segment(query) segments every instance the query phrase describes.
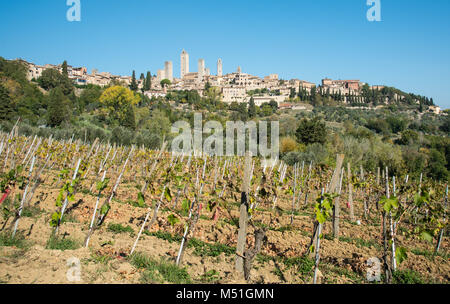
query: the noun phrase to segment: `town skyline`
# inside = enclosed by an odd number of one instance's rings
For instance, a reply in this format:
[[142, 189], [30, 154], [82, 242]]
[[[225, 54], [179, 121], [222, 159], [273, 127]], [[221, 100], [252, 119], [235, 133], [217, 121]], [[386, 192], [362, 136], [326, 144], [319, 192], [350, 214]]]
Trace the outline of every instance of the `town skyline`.
[[[180, 55], [180, 78], [173, 77], [173, 61], [164, 61], [164, 69], [158, 69], [156, 75], [152, 74], [148, 83], [148, 73], [137, 73], [133, 69], [132, 76], [115, 75], [111, 73], [94, 69], [89, 73], [86, 67], [74, 67], [64, 60], [64, 66], [69, 78], [74, 84], [84, 86], [89, 84], [104, 87], [114, 83], [139, 89], [150, 98], [155, 97], [166, 97], [168, 90], [183, 91], [196, 91], [200, 95], [204, 95], [208, 87], [215, 87], [214, 91], [224, 103], [253, 103], [259, 106], [273, 102], [277, 103], [278, 107], [287, 108], [305, 108], [301, 106], [297, 106], [289, 102], [307, 99], [311, 102], [318, 105], [323, 102], [315, 97], [317, 93], [328, 101], [333, 100], [339, 104], [347, 104], [359, 107], [369, 104], [376, 106], [385, 106], [393, 103], [404, 102], [422, 107], [424, 105], [429, 106], [427, 111], [437, 114], [441, 114], [441, 108], [435, 104], [432, 97], [422, 96], [408, 92], [403, 92], [387, 85], [371, 85], [358, 79], [339, 79], [323, 78], [319, 84], [296, 78], [287, 80], [280, 79], [278, 74], [272, 74], [262, 77], [243, 72], [240, 65], [235, 72], [223, 74], [223, 61], [219, 58], [216, 63], [217, 67], [216, 75], [206, 66], [204, 59], [198, 59], [197, 72], [190, 71], [189, 54], [184, 48]], [[53, 69], [63, 72], [63, 64], [50, 64], [40, 65], [18, 58], [25, 66], [28, 80], [35, 81], [42, 77], [45, 70]], [[382, 93], [382, 98], [376, 91]]]
[[[343, 79], [359, 78], [368, 83], [392, 86], [407, 92], [433, 97], [436, 104], [444, 108], [450, 108], [450, 92], [446, 89], [450, 76], [450, 43], [442, 38], [450, 36], [450, 20], [447, 15], [450, 8], [448, 1], [422, 2], [401, 0], [394, 3], [382, 1], [382, 22], [369, 22], [366, 18], [367, 6], [365, 1], [354, 0], [342, 3], [326, 0], [313, 2], [293, 1], [274, 3], [267, 1], [242, 3], [234, 1], [224, 4], [201, 1], [193, 3], [178, 1], [169, 4], [134, 0], [131, 4], [82, 1], [81, 22], [67, 22], [66, 17], [67, 6], [65, 2], [45, 1], [35, 2], [22, 0], [7, 3], [0, 14], [1, 34], [4, 42], [1, 55], [8, 59], [22, 58], [37, 64], [59, 64], [66, 59], [72, 66], [82, 66], [121, 75], [129, 75], [133, 69], [140, 73], [149, 70], [154, 74], [164, 67], [164, 61], [172, 61], [175, 75], [180, 71], [179, 54], [184, 47], [190, 53], [191, 67], [195, 67], [198, 59], [202, 57], [214, 73], [216, 59], [223, 59], [223, 74], [234, 72], [239, 65], [247, 73], [263, 77], [275, 72], [283, 79], [304, 79], [319, 84], [322, 78]], [[34, 22], [39, 17], [40, 22]]]

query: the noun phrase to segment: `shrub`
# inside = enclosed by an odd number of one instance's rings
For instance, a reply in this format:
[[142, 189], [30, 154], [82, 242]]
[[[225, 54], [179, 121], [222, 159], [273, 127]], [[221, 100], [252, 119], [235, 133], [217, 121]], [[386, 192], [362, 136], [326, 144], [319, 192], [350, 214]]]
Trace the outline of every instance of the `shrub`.
[[293, 138], [289, 137], [285, 137], [281, 139], [280, 146], [280, 152], [283, 153], [288, 153], [296, 150], [297, 146], [297, 144], [295, 140]]
[[326, 142], [327, 130], [324, 122], [320, 121], [317, 117], [310, 120], [306, 119], [303, 119], [300, 124], [296, 131], [296, 136], [298, 141], [307, 144], [321, 143], [322, 144]]

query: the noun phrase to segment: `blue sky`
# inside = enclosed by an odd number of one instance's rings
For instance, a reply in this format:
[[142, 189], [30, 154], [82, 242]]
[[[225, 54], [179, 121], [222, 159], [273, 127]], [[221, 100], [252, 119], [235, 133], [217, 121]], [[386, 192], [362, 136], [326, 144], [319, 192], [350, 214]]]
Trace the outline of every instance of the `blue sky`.
[[216, 74], [216, 62], [219, 57], [223, 59], [225, 73], [235, 71], [240, 65], [244, 72], [262, 76], [277, 72], [283, 79], [297, 78], [319, 83], [325, 77], [337, 79], [359, 79], [368, 83], [394, 86], [405, 91], [432, 97], [438, 105], [450, 109], [450, 0], [381, 0], [381, 22], [370, 22], [365, 18], [368, 7], [365, 0], [280, 0], [276, 1], [256, 0], [225, 1], [203, 0], [164, 1], [146, 0], [81, 0], [81, 22], [69, 22], [65, 19], [68, 8], [65, 0], [16, 0], [0, 2], [0, 56], [10, 59], [21, 58], [38, 64], [57, 63], [68, 60], [69, 64], [129, 76], [134, 69], [139, 74], [148, 70], [155, 74], [157, 69], [162, 69], [166, 60], [173, 60], [175, 77], [179, 75], [180, 53], [183, 48], [190, 52], [190, 71], [196, 71], [198, 58], [204, 58], [212, 73]]

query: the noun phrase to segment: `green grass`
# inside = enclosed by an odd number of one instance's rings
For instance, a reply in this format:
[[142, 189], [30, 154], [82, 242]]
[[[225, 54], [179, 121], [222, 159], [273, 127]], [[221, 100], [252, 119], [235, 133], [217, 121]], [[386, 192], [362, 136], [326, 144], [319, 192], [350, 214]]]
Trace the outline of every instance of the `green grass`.
[[1, 233], [0, 234], [0, 246], [11, 247], [15, 247], [23, 249], [27, 249], [29, 246], [29, 244], [25, 239], [22, 233], [16, 233], [15, 237], [13, 238], [11, 237], [11, 233], [3, 232]]
[[398, 270], [394, 272], [393, 273], [393, 283], [396, 284], [425, 284], [426, 282], [419, 273], [416, 272], [411, 270]]
[[366, 240], [359, 238], [355, 238], [347, 237], [341, 236], [343, 237], [339, 237], [339, 241], [353, 244], [357, 246], [359, 248], [365, 248], [363, 247], [369, 248], [373, 247], [377, 249], [377, 250], [381, 250], [381, 247], [376, 241], [372, 240]]
[[215, 270], [211, 270], [207, 272], [200, 277], [200, 281], [204, 283], [213, 283], [219, 281], [220, 279], [219, 273]]
[[139, 208], [148, 208], [148, 205], [144, 204], [146, 203], [141, 204], [137, 201], [130, 200], [126, 202], [128, 203], [126, 204], [128, 204], [134, 207]]
[[315, 264], [314, 260], [306, 256], [302, 256], [304, 257], [285, 258], [281, 261], [287, 266], [288, 269], [294, 266], [298, 273], [303, 275], [304, 276], [311, 274], [314, 266]]
[[334, 274], [334, 275], [339, 277], [344, 276], [353, 281], [353, 283], [359, 284], [363, 283], [365, 278], [361, 275], [350, 270], [344, 268], [338, 267], [328, 264], [320, 264], [319, 267], [322, 271], [325, 277], [325, 278], [329, 278], [330, 275]]
[[265, 264], [272, 260], [272, 261], [284, 264], [287, 270], [293, 267], [296, 269], [296, 272], [304, 276], [311, 274], [314, 266], [314, 260], [306, 256], [296, 257], [290, 258], [282, 257], [278, 256], [274, 257], [262, 254], [258, 254], [256, 257], [256, 261], [262, 264]]
[[202, 215], [201, 214], [200, 219], [205, 220], [211, 220], [211, 218], [204, 215]]
[[[223, 253], [228, 256], [234, 254], [236, 250], [235, 247], [231, 247], [223, 244], [217, 243], [213, 244], [209, 243], [193, 238], [188, 240], [187, 247], [190, 248], [194, 248], [194, 254], [198, 256], [204, 257], [205, 256], [216, 257]], [[179, 243], [182, 241], [182, 237], [179, 235], [173, 235], [167, 232], [162, 231], [152, 232], [145, 231], [144, 234], [162, 239], [172, 243], [176, 242]]]
[[269, 229], [271, 230], [281, 232], [290, 231], [294, 231], [294, 227], [290, 226], [284, 226], [282, 227], [274, 229], [276, 228]]
[[419, 249], [412, 249], [411, 251], [413, 254], [423, 256], [429, 259], [429, 260], [433, 260], [435, 256], [438, 256], [446, 260], [450, 258], [450, 254], [445, 252], [443, 252], [441, 251], [435, 254], [431, 251]]
[[43, 213], [43, 210], [38, 207], [34, 206], [29, 206], [31, 207], [24, 208], [22, 212], [22, 216], [24, 217], [33, 218], [38, 216]]
[[77, 241], [70, 238], [57, 236], [53, 234], [52, 234], [47, 242], [46, 249], [57, 250], [62, 250], [60, 251], [69, 250], [75, 250], [81, 247], [81, 246]]
[[65, 223], [78, 223], [79, 221], [78, 222], [77, 218], [70, 214], [64, 214], [63, 218], [60, 224], [61, 225]]
[[263, 223], [264, 222], [258, 221], [254, 221], [253, 224], [255, 227], [262, 228], [266, 228], [270, 227], [268, 225]]
[[194, 248], [194, 254], [198, 256], [204, 257], [205, 256], [216, 257], [223, 253], [228, 256], [234, 254], [236, 250], [236, 248], [232, 247], [222, 244], [218, 243], [212, 244], [204, 242], [194, 238], [193, 238], [189, 240], [188, 244], [188, 248]]
[[358, 238], [356, 238], [355, 241], [356, 246], [360, 248], [365, 247], [369, 248], [372, 247], [373, 247], [380, 250], [381, 248], [381, 247], [376, 241], [372, 240], [366, 240]]
[[240, 220], [236, 218], [234, 219], [224, 218], [223, 221], [224, 222], [232, 226], [236, 226], [237, 228], [239, 221]]
[[92, 255], [91, 253], [91, 258], [89, 260], [99, 264], [107, 265], [113, 258], [107, 255], [101, 255], [94, 253]]
[[146, 235], [151, 236], [153, 236], [163, 240], [165, 240], [171, 243], [177, 242], [181, 242], [182, 241], [182, 237], [178, 235], [173, 235], [167, 232], [161, 231], [154, 232], [150, 232], [147, 230], [146, 229], [143, 233]]
[[133, 228], [128, 225], [126, 226], [119, 224], [110, 223], [108, 226], [107, 230], [109, 231], [117, 234], [122, 233], [130, 233], [130, 235], [134, 235], [134, 231]]
[[192, 283], [192, 281], [186, 269], [187, 268], [181, 268], [163, 259], [159, 261], [140, 253], [135, 253], [129, 258], [132, 265], [137, 268], [145, 270], [142, 275], [142, 282], [147, 284], [156, 283], [162, 283], [167, 282], [177, 284], [188, 284]]

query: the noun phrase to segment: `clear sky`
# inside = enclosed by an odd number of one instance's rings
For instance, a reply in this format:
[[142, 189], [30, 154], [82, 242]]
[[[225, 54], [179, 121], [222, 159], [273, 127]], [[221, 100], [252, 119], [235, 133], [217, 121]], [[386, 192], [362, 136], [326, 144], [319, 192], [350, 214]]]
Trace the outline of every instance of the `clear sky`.
[[284, 79], [297, 78], [317, 83], [326, 77], [337, 79], [359, 79], [365, 82], [393, 86], [406, 91], [434, 98], [435, 103], [444, 108], [450, 108], [450, 0], [381, 0], [381, 22], [369, 22], [366, 17], [367, 9], [366, 0], [229, 0], [225, 1], [205, 0], [81, 0], [81, 22], [68, 22], [66, 18], [68, 7], [65, 0], [15, 0], [0, 2], [0, 56], [10, 59], [21, 58], [39, 64], [68, 62], [74, 66], [84, 66], [121, 75], [131, 75], [131, 70], [136, 70], [137, 76], [149, 70], [154, 74], [163, 67], [166, 60], [173, 61], [174, 75], [178, 78], [180, 71], [180, 54], [183, 48], [190, 54], [190, 71], [197, 71], [197, 59], [204, 58], [207, 66], [215, 75], [217, 58], [223, 58], [224, 73], [235, 71], [241, 65], [243, 72], [261, 76], [277, 73]]

